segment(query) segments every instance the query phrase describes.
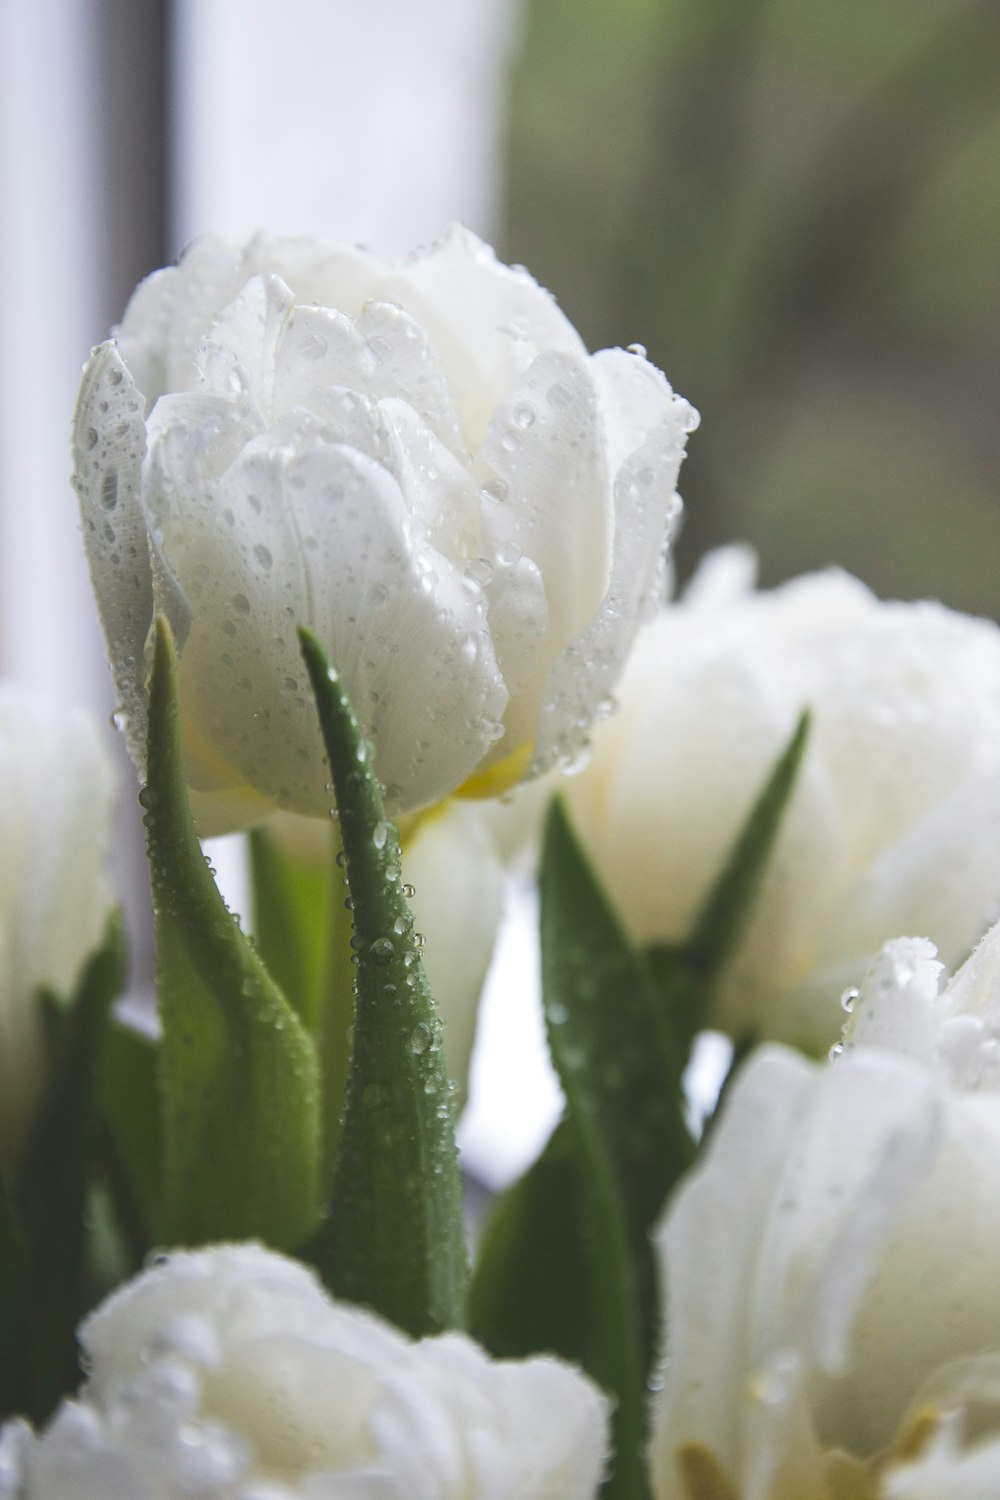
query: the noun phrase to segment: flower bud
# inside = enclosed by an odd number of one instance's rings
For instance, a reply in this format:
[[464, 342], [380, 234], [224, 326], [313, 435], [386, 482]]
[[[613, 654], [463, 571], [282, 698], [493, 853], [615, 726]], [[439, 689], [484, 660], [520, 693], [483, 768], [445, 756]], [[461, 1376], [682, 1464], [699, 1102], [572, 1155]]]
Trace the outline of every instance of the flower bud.
[[329, 803], [320, 737], [295, 630], [311, 627], [341, 675], [371, 742], [391, 813], [434, 803], [450, 793], [491, 794], [574, 753], [618, 673], [641, 615], [662, 590], [664, 551], [684, 442], [697, 417], [642, 356], [613, 349], [591, 356], [550, 297], [522, 269], [505, 267], [469, 232], [456, 228], [438, 245], [399, 266], [310, 240], [255, 239], [242, 250], [212, 239], [196, 243], [178, 266], [152, 275], [133, 295], [115, 343], [101, 345], [85, 371], [75, 423], [75, 470], [90, 564], [133, 758], [144, 761], [144, 644], [154, 611], [167, 614], [178, 642], [185, 765], [201, 833], [248, 827], [275, 808], [324, 817]]

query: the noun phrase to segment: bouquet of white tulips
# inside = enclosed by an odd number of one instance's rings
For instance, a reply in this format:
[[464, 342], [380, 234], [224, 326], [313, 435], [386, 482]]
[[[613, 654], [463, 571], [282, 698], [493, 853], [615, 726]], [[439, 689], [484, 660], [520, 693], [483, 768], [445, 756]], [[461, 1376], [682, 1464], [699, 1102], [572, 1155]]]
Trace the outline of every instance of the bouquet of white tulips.
[[[89, 721], [0, 692], [0, 1500], [589, 1500], [995, 1500], [1000, 1490], [1000, 938], [1000, 686], [1000, 629], [931, 604], [885, 604], [835, 570], [756, 592], [753, 557], [737, 547], [709, 556], [679, 600], [667, 603], [666, 562], [684, 444], [698, 417], [637, 348], [589, 353], [547, 292], [457, 228], [401, 266], [309, 240], [204, 241], [138, 287], [115, 335], [87, 364], [72, 434], [83, 534], [147, 832], [157, 949], [156, 1016], [130, 1000], [123, 938], [105, 868], [113, 778]], [[565, 1111], [537, 1162], [493, 1204], [470, 1252], [455, 1132], [507, 865], [528, 855], [540, 892], [542, 1011]], [[228, 910], [198, 840], [247, 830], [253, 907], [246, 923]], [[710, 1116], [695, 1119], [686, 1088], [697, 1040], [709, 1028], [731, 1039], [732, 1063]]]

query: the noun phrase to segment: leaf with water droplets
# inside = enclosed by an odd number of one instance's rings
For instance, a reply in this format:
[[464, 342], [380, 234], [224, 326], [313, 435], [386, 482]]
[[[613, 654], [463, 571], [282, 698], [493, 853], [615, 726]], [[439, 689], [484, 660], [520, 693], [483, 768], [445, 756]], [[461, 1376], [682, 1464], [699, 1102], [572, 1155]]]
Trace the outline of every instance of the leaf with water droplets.
[[198, 842], [188, 805], [179, 740], [175, 652], [169, 626], [160, 618], [156, 623], [150, 694], [147, 785], [142, 793], [156, 917], [158, 989], [163, 1036], [160, 1048], [160, 1079], [163, 1108], [163, 1236], [192, 1245], [214, 1239], [259, 1237], [277, 1248], [294, 1249], [314, 1229], [319, 1216], [320, 1170], [320, 1089], [315, 1045], [219, 894]]
[[[569, 1342], [556, 1352], [582, 1360], [589, 1373], [616, 1396], [615, 1433], [616, 1468], [608, 1493], [632, 1496], [643, 1494], [642, 1452], [649, 1369], [657, 1323], [655, 1277], [647, 1236], [673, 1184], [694, 1152], [682, 1116], [681, 1061], [663, 1021], [643, 962], [628, 942], [579, 847], [560, 800], [549, 811], [540, 877], [543, 999], [550, 1050], [566, 1096], [567, 1118], [498, 1220], [498, 1231], [489, 1232], [472, 1306], [503, 1333], [504, 1302], [512, 1325], [530, 1340], [520, 1305], [526, 1300], [541, 1311], [534, 1348], [560, 1337], [559, 1322], [569, 1331]], [[546, 1182], [575, 1207], [568, 1216], [580, 1248], [566, 1260], [566, 1275], [578, 1298], [574, 1320], [547, 1306], [544, 1222], [547, 1205]]]
[[428, 989], [400, 875], [398, 833], [385, 819], [380, 791], [368, 757], [358, 758], [361, 731], [343, 688], [313, 635], [302, 631], [302, 650], [313, 686], [334, 783], [353, 915], [357, 978], [353, 1052], [334, 1198], [328, 1220], [310, 1248], [310, 1256], [336, 1294], [367, 1305], [416, 1336], [458, 1326], [463, 1322], [467, 1276], [461, 1190], [451, 1100], [434, 1003]]

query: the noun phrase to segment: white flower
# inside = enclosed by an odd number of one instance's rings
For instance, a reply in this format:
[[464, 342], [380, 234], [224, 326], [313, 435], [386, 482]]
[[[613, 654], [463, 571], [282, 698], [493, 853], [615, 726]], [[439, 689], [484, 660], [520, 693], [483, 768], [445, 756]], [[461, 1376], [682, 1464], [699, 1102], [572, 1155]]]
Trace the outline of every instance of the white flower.
[[744, 1500], [891, 1500], [972, 1500], [1000, 1494], [1000, 1281], [995, 1273], [1000, 1230], [1000, 929], [996, 927], [943, 993], [933, 946], [917, 939], [891, 943], [868, 975], [837, 1061], [818, 1066], [773, 1046], [752, 1057], [736, 1084], [701, 1166], [681, 1188], [659, 1233], [668, 1321], [664, 1385], [655, 1399], [652, 1468], [658, 1500], [734, 1495]]
[[114, 774], [96, 722], [82, 710], [66, 710], [44, 702], [8, 682], [0, 685], [0, 1159], [9, 1165], [18, 1151], [39, 1099], [45, 1077], [45, 1053], [39, 989], [70, 997], [85, 960], [98, 945], [113, 900], [104, 863], [112, 813]]
[[[465, 1336], [454, 1334], [412, 1342], [385, 1322], [359, 1309], [332, 1301], [306, 1267], [254, 1245], [235, 1245], [170, 1256], [110, 1298], [81, 1328], [81, 1341], [91, 1374], [77, 1401], [65, 1402], [37, 1441], [22, 1423], [8, 1429], [0, 1450], [0, 1492], [34, 1500], [190, 1500], [512, 1500], [590, 1500], [602, 1477], [607, 1435], [607, 1402], [579, 1372], [551, 1358], [494, 1363]], [[13, 1477], [3, 1491], [4, 1459]]]
[[[464, 1099], [477, 1020], [478, 1003], [492, 956], [502, 908], [503, 863], [484, 804], [452, 800], [409, 822], [402, 839], [402, 876], [413, 892], [409, 899], [415, 927], [425, 938], [421, 959], [443, 1028], [442, 1039], [449, 1077], [455, 1082], [460, 1103]], [[265, 825], [266, 832], [292, 857], [309, 867], [324, 869], [332, 859], [329, 821], [276, 813]]]
[[198, 241], [177, 267], [152, 275], [133, 295], [115, 344], [101, 346], [86, 370], [75, 425], [75, 467], [91, 569], [133, 757], [143, 766], [145, 639], [154, 610], [167, 613], [182, 647], [180, 679], [186, 770], [203, 834], [252, 824], [273, 807], [325, 816], [329, 800], [315, 715], [294, 628], [311, 626], [334, 660], [372, 740], [392, 811], [429, 804], [458, 789], [489, 794], [572, 753], [618, 674], [642, 611], [661, 589], [665, 540], [686, 433], [698, 418], [642, 357], [615, 349], [588, 356], [574, 328], [524, 270], [502, 266], [476, 237], [456, 227], [441, 244], [399, 266], [310, 240], [255, 239], [243, 250], [215, 240]]
[[641, 632], [620, 688], [620, 711], [597, 730], [589, 769], [565, 784], [575, 822], [628, 928], [642, 944], [684, 939], [760, 787], [805, 707], [813, 711], [811, 736], [798, 783], [747, 932], [721, 979], [714, 1024], [736, 1036], [747, 1032], [821, 1051], [835, 1041], [842, 1018], [838, 998], [859, 981], [884, 941], [903, 931], [932, 937], [950, 968], [962, 961], [1000, 910], [1000, 631], [993, 623], [966, 617], [934, 603], [881, 603], [861, 583], [838, 571], [807, 575], [766, 593], [751, 591], [752, 558], [735, 549], [710, 556], [686, 595]]

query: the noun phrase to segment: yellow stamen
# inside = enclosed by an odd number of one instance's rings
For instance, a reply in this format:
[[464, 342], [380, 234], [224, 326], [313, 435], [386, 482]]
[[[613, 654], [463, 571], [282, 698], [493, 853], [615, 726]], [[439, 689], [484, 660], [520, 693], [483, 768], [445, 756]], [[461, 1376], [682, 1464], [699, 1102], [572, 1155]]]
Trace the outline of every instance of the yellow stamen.
[[496, 797], [515, 786], [522, 778], [532, 758], [534, 746], [530, 741], [519, 746], [506, 757], [480, 772], [473, 773], [458, 790], [455, 795], [471, 799], [482, 799]]

